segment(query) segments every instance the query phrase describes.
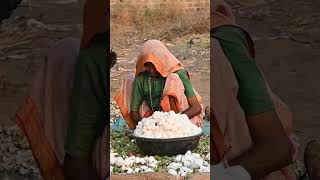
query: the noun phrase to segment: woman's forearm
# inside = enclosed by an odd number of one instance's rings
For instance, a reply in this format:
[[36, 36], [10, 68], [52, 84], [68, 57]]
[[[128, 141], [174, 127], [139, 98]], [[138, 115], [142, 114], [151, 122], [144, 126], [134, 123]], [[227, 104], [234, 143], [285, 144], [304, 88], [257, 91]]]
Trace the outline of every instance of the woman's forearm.
[[190, 119], [197, 115], [199, 115], [201, 113], [202, 109], [201, 105], [200, 105], [196, 96], [192, 96], [194, 97], [187, 98], [188, 103], [189, 107], [189, 108], [185, 109], [187, 110], [182, 111], [182, 113], [187, 115], [189, 118]]
[[274, 171], [279, 170], [284, 167], [292, 163], [292, 153], [293, 147], [288, 137], [287, 137], [280, 121], [275, 113], [275, 112], [260, 113], [262, 114], [246, 117], [246, 118], [250, 132], [254, 145], [245, 153], [234, 159], [229, 162], [230, 166], [236, 165], [240, 165], [244, 167], [249, 173], [252, 177], [252, 179], [258, 179], [265, 176], [270, 173]]
[[187, 109], [181, 112], [182, 114], [186, 114], [189, 118], [190, 119], [197, 115], [199, 115], [201, 112], [201, 106], [197, 107], [199, 106], [192, 106]]

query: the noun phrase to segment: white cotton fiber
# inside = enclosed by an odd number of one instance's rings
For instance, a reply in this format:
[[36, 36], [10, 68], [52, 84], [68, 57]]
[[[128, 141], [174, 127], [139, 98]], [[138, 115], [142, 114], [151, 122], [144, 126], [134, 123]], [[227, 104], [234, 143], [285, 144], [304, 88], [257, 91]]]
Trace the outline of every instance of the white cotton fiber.
[[162, 139], [167, 138], [171, 138], [186, 137], [196, 135], [201, 133], [202, 129], [193, 124], [189, 119], [187, 115], [183, 114], [177, 114], [173, 111], [167, 112], [163, 112], [157, 111], [153, 113], [153, 115], [147, 118], [143, 118], [138, 124], [134, 132], [134, 135], [140, 137], [153, 138]]
[[210, 167], [209, 163], [202, 159], [201, 155], [197, 153], [192, 153], [191, 151], [187, 151], [184, 155], [177, 155], [175, 159], [175, 162], [171, 162], [167, 167], [168, 172], [171, 174], [179, 176], [185, 176], [194, 172], [194, 170], [197, 170], [199, 172], [210, 172]]

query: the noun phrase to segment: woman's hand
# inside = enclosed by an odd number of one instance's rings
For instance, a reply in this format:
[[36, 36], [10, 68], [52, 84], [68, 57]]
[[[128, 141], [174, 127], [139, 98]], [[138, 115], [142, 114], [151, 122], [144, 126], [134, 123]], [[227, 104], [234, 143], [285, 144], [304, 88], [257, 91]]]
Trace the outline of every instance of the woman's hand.
[[195, 117], [191, 119], [191, 122], [199, 127], [203, 127], [203, 120], [201, 118]]
[[[195, 116], [201, 113], [201, 107], [197, 100], [196, 96], [194, 97], [188, 98], [189, 108], [183, 112], [182, 113], [187, 115], [193, 124], [197, 125], [198, 127], [202, 127], [203, 125], [202, 119]], [[179, 113], [179, 110], [175, 103], [175, 98], [173, 96], [169, 96], [170, 107], [175, 113]], [[198, 112], [199, 110], [199, 106], [200, 108], [200, 112]], [[192, 115], [195, 114], [194, 116]]]
[[132, 111], [130, 113], [130, 117], [137, 125], [138, 123], [142, 118], [139, 113], [140, 112]]

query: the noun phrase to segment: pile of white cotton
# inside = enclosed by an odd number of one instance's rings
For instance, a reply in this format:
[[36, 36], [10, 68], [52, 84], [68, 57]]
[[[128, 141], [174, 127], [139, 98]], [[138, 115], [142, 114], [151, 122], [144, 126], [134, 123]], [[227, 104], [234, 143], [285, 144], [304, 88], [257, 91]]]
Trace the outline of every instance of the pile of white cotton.
[[151, 172], [155, 172], [155, 170], [153, 170], [157, 167], [158, 161], [152, 156], [141, 157], [129, 156], [122, 157], [120, 155], [119, 157], [117, 153], [113, 153], [113, 150], [111, 150], [110, 157], [110, 171], [113, 172], [113, 168], [116, 167], [120, 167], [122, 171], [129, 174], [132, 173]]
[[201, 133], [202, 129], [193, 124], [189, 119], [187, 115], [183, 114], [177, 114], [173, 111], [167, 112], [163, 112], [157, 111], [153, 113], [153, 115], [147, 118], [143, 118], [138, 124], [134, 132], [134, 135], [139, 137], [152, 138], [156, 138], [160, 139], [171, 138], [186, 137], [196, 135]]
[[200, 154], [196, 153], [192, 153], [191, 151], [188, 151], [184, 154], [186, 155], [177, 155], [174, 162], [171, 162], [167, 167], [169, 173], [176, 176], [186, 176], [186, 175], [194, 173], [195, 170], [197, 170], [197, 172], [210, 172], [210, 167], [209, 163], [210, 159], [210, 154], [208, 153], [205, 157], [201, 157]]

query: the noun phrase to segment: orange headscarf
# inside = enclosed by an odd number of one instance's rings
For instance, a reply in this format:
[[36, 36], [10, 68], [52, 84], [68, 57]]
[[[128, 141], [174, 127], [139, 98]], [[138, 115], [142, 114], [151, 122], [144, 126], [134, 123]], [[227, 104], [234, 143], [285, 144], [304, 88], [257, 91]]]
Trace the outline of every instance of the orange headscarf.
[[170, 74], [178, 70], [183, 69], [183, 65], [182, 64], [167, 48], [161, 41], [157, 40], [149, 40], [144, 43], [136, 64], [136, 75], [137, 75], [143, 71], [144, 71], [144, 64], [148, 62], [151, 62], [162, 76], [162, 77], [166, 77]]
[[107, 15], [109, 7], [109, 1], [107, 0], [87, 0], [85, 3], [84, 7], [83, 20], [83, 33], [81, 43], [81, 47], [83, 48], [88, 46], [93, 37], [97, 34], [101, 34], [106, 32], [107, 31], [108, 21]]

